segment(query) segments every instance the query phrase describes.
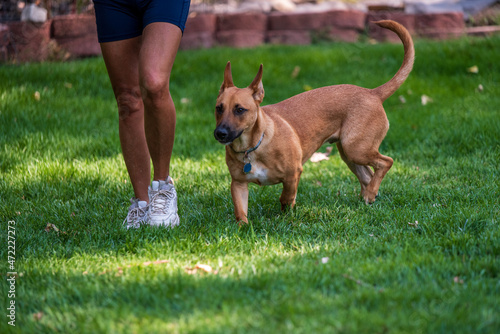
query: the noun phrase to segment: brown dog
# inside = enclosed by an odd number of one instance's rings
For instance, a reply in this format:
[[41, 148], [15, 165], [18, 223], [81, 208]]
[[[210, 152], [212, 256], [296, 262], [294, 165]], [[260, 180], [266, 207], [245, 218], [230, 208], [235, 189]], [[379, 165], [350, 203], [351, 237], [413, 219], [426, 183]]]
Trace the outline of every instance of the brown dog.
[[264, 97], [262, 81], [262, 65], [252, 83], [246, 88], [239, 89], [233, 85], [230, 62], [226, 66], [222, 85], [217, 99], [215, 113], [216, 121], [215, 138], [226, 147], [226, 162], [232, 179], [231, 192], [237, 221], [247, 223], [248, 197], [248, 183], [252, 182], [262, 186], [283, 183], [283, 190], [280, 199], [282, 209], [294, 206], [299, 181], [302, 171], [302, 166], [325, 142], [336, 143], [341, 157], [358, 179], [361, 185], [361, 195], [367, 203], [373, 203], [383, 178], [393, 164], [393, 159], [379, 153], [378, 149], [388, 130], [389, 124], [382, 103], [402, 85], [412, 70], [414, 59], [414, 50], [412, 38], [403, 26], [393, 21], [386, 20], [375, 23], [396, 33], [402, 41], [405, 53], [402, 65], [394, 77], [386, 83], [374, 89], [363, 88], [351, 85], [339, 85], [324, 87], [302, 93], [276, 104], [260, 107]]

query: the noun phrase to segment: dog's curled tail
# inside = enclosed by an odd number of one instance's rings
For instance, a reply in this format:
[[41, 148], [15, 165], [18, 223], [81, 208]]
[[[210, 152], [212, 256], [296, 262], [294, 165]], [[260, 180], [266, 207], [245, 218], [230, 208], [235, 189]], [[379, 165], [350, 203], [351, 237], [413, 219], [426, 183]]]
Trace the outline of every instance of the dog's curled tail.
[[415, 55], [414, 47], [412, 37], [405, 27], [395, 21], [389, 20], [374, 21], [374, 23], [382, 27], [390, 30], [396, 33], [403, 43], [404, 49], [404, 58], [401, 67], [391, 80], [373, 90], [374, 93], [380, 97], [383, 102], [389, 97], [402, 85], [409, 75], [413, 67]]

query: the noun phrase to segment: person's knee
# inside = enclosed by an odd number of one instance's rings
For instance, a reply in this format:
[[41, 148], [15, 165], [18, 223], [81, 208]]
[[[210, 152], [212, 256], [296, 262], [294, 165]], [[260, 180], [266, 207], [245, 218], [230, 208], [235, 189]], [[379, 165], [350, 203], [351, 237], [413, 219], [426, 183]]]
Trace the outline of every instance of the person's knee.
[[120, 120], [124, 120], [131, 116], [132, 114], [144, 111], [143, 110], [143, 105], [140, 88], [125, 88], [119, 89], [116, 95], [116, 99], [118, 107], [119, 116]]
[[158, 73], [151, 72], [143, 74], [141, 81], [141, 88], [143, 99], [145, 100], [147, 99], [154, 103], [158, 100], [160, 100], [169, 95], [169, 80], [168, 76]]

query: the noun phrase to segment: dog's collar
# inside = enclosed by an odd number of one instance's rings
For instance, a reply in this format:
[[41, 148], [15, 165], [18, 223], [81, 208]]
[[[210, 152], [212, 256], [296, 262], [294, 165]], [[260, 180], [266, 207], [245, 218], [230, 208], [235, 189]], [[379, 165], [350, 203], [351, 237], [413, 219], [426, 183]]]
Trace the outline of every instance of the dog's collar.
[[243, 161], [244, 165], [243, 171], [246, 175], [247, 174], [252, 170], [251, 160], [248, 154], [256, 150], [260, 145], [261, 144], [264, 137], [264, 132], [263, 132], [259, 141], [256, 146], [247, 150], [243, 151], [235, 151], [231, 145], [228, 146], [236, 153], [244, 153]]
[[234, 151], [232, 152], [239, 153], [244, 153], [246, 157], [248, 154], [256, 150], [260, 145], [261, 144], [264, 137], [264, 131], [261, 136], [259, 141], [256, 146], [247, 150], [243, 151], [238, 151], [234, 150], [234, 149], [231, 144], [229, 147]]

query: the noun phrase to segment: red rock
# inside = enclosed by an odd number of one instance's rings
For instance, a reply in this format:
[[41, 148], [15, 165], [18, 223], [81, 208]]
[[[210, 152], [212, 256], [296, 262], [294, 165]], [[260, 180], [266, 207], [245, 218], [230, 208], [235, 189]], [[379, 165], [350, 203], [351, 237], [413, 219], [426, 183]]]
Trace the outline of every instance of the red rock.
[[385, 29], [373, 23], [374, 21], [385, 20], [393, 20], [403, 25], [412, 35], [416, 35], [415, 28], [415, 15], [398, 12], [392, 11], [394, 12], [372, 12], [367, 15], [367, 24], [369, 32], [369, 37], [374, 39], [378, 41], [387, 41], [392, 42], [399, 43], [400, 41], [399, 37], [393, 32], [387, 29]]
[[351, 10], [347, 11], [337, 10], [326, 12], [323, 18], [323, 26], [330, 26], [343, 29], [353, 29], [361, 31], [365, 29], [366, 14], [360, 11]]
[[186, 49], [209, 48], [215, 46], [215, 36], [217, 21], [216, 15], [212, 14], [197, 14], [199, 15], [187, 17], [188, 18], [180, 46], [180, 49]]
[[319, 29], [324, 28], [324, 23], [326, 20], [327, 12], [303, 13], [284, 13], [272, 12], [268, 17], [268, 26], [270, 31], [277, 30], [285, 31], [298, 30], [315, 30]]
[[7, 46], [0, 46], [0, 62], [4, 62], [8, 61], [8, 50]]
[[198, 15], [188, 17], [186, 24], [185, 31], [184, 29], [184, 34], [198, 33], [207, 32], [215, 32], [216, 30], [217, 19], [216, 15], [212, 14], [196, 14]]
[[489, 36], [500, 33], [500, 26], [480, 26], [478, 27], [471, 27], [467, 28], [465, 32], [467, 35], [474, 36], [478, 36], [482, 37]]
[[215, 40], [215, 36], [214, 32], [197, 32], [187, 33], [185, 32], [181, 40], [180, 49], [184, 50], [189, 49], [210, 48], [214, 46], [216, 41]]
[[82, 14], [72, 14], [70, 15], [58, 16], [54, 17], [52, 24], [52, 37], [55, 39], [63, 38], [76, 37], [88, 35], [92, 35], [97, 36], [97, 31], [96, 24], [94, 15]]
[[415, 18], [416, 22], [416, 30], [419, 35], [432, 38], [441, 39], [452, 37], [459, 37], [465, 33], [465, 24], [463, 16], [463, 13], [457, 12], [451, 13], [418, 14]]
[[355, 42], [359, 40], [360, 34], [357, 30], [353, 29], [346, 29], [334, 27], [329, 28], [329, 36], [332, 40], [336, 41], [351, 42]]
[[9, 45], [7, 46], [8, 56], [11, 60], [22, 62], [31, 61], [42, 61], [46, 60], [49, 54], [49, 50], [48, 46], [50, 39], [50, 33], [51, 21], [48, 21], [42, 24], [36, 24], [28, 22], [14, 22], [8, 23], [9, 29]]
[[254, 47], [263, 44], [265, 41], [265, 32], [260, 32], [249, 30], [238, 30], [234, 31], [221, 31], [217, 32], [216, 37], [218, 44], [226, 46], [241, 48], [248, 47]]
[[57, 16], [53, 19], [52, 26], [52, 37], [62, 49], [70, 53], [73, 58], [93, 56], [101, 54], [100, 46], [98, 42], [96, 24], [94, 15], [84, 14], [70, 14], [72, 15]]
[[269, 44], [280, 44], [301, 45], [306, 45], [311, 43], [311, 35], [309, 31], [287, 30], [272, 30], [267, 32], [268, 40]]
[[267, 29], [267, 15], [262, 13], [238, 13], [234, 14], [222, 14], [217, 17], [217, 31], [228, 31], [241, 30], [265, 32]]
[[9, 37], [10, 31], [9, 27], [5, 24], [0, 24], [0, 47], [5, 46], [7, 46], [9, 43]]
[[58, 38], [57, 42], [60, 47], [71, 54], [71, 56], [76, 57], [83, 57], [96, 56], [101, 54], [101, 50], [96, 35], [88, 34], [83, 36], [78, 37]]

